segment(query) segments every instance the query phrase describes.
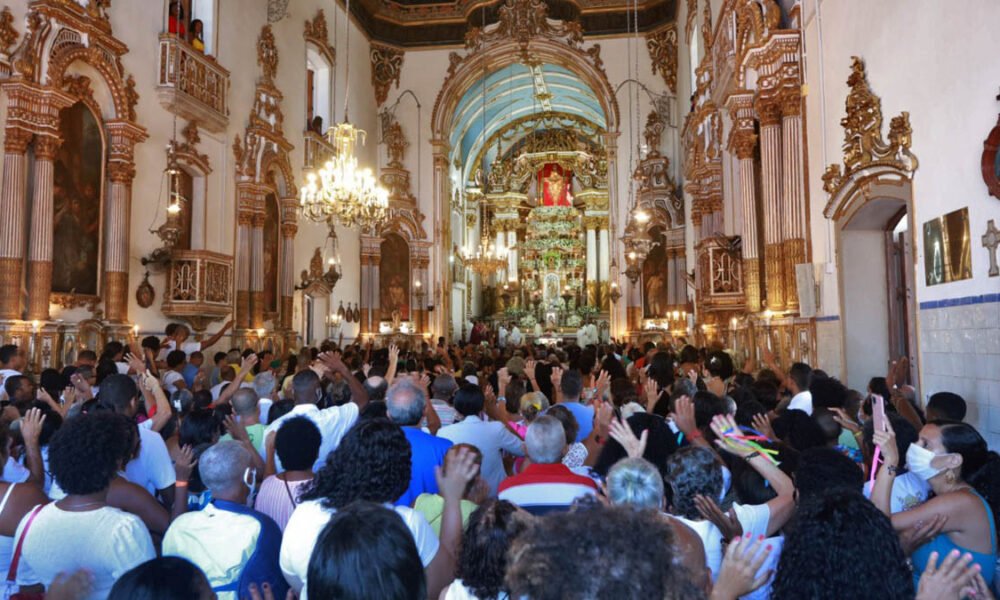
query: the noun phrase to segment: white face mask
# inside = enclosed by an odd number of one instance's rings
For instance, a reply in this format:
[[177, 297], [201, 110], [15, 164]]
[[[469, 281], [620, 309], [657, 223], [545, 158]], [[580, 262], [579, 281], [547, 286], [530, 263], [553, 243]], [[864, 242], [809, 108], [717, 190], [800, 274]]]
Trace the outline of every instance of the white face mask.
[[937, 455], [932, 451], [922, 447], [915, 443], [911, 443], [906, 454], [907, 468], [924, 481], [928, 481], [932, 478], [940, 473], [944, 470], [932, 466], [932, 461]]

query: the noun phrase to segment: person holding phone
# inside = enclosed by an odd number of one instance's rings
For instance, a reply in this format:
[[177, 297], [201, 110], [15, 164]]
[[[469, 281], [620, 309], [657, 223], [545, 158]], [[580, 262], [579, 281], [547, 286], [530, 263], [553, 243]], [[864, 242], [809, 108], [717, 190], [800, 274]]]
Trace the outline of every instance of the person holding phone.
[[885, 420], [885, 430], [874, 429], [874, 441], [881, 449], [884, 461], [876, 479], [871, 498], [873, 503], [890, 518], [896, 532], [935, 520], [945, 519], [940, 533], [914, 551], [911, 556], [917, 581], [933, 555], [946, 556], [954, 550], [971, 555], [986, 585], [992, 585], [995, 573], [997, 556], [997, 527], [995, 515], [1000, 508], [1000, 455], [988, 449], [986, 440], [969, 424], [941, 421], [929, 423], [922, 428], [917, 442], [910, 444], [906, 458], [910, 471], [927, 481], [936, 496], [911, 510], [895, 513], [891, 512], [891, 490], [897, 473], [900, 458], [891, 422]]

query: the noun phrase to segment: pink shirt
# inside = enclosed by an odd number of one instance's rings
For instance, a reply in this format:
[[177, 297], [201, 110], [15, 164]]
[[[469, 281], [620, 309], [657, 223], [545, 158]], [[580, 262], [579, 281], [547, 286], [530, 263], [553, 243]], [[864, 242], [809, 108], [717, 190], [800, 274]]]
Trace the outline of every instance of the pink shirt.
[[261, 486], [256, 499], [254, 509], [272, 518], [283, 532], [290, 517], [295, 508], [299, 503], [299, 496], [312, 480], [310, 479], [298, 481], [284, 481], [273, 475], [266, 478]]

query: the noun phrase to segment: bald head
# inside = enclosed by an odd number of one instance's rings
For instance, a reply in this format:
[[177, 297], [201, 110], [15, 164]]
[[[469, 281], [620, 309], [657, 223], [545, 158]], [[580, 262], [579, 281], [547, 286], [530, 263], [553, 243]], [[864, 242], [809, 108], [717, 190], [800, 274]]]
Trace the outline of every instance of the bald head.
[[419, 386], [413, 383], [411, 379], [404, 377], [394, 384], [386, 393], [386, 402], [388, 415], [392, 421], [401, 426], [411, 426], [419, 424], [423, 415], [425, 407], [425, 395]]
[[240, 417], [258, 416], [259, 398], [255, 390], [248, 388], [241, 388], [236, 391], [231, 400], [234, 413]]
[[561, 461], [566, 449], [566, 433], [560, 421], [554, 417], [546, 415], [539, 417], [528, 427], [525, 439], [526, 452], [533, 462], [541, 464], [554, 464]]

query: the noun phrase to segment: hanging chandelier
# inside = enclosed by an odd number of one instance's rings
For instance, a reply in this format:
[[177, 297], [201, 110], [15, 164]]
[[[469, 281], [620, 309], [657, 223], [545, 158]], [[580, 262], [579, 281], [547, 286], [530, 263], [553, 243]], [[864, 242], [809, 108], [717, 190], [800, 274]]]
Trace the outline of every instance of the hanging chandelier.
[[498, 249], [492, 240], [489, 229], [486, 227], [479, 246], [474, 253], [469, 252], [465, 256], [465, 263], [468, 268], [482, 277], [499, 272], [507, 267], [508, 263], [506, 252]]
[[[360, 169], [355, 152], [358, 143], [365, 144], [366, 132], [353, 126], [348, 120], [348, 107], [350, 96], [350, 22], [347, 18], [345, 78], [347, 82], [345, 90], [344, 121], [328, 129], [325, 135], [327, 141], [333, 148], [333, 157], [316, 172], [307, 173], [307, 184], [300, 189], [300, 205], [302, 213], [311, 220], [321, 222], [333, 219], [348, 228], [359, 228], [363, 231], [374, 231], [377, 225], [388, 217], [389, 192], [379, 184], [371, 168]], [[346, 5], [346, 12], [350, 16], [350, 0]]]
[[346, 121], [328, 129], [326, 136], [335, 151], [333, 158], [325, 163], [318, 171], [307, 174], [307, 184], [301, 188], [301, 211], [311, 220], [322, 222], [333, 218], [346, 227], [358, 227], [364, 230], [373, 230], [388, 214], [388, 191], [377, 183], [375, 176], [371, 169], [359, 169], [355, 149], [358, 141], [364, 144], [366, 133]]

